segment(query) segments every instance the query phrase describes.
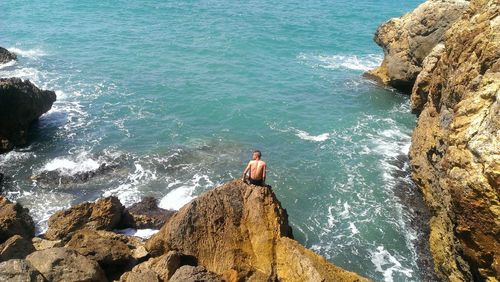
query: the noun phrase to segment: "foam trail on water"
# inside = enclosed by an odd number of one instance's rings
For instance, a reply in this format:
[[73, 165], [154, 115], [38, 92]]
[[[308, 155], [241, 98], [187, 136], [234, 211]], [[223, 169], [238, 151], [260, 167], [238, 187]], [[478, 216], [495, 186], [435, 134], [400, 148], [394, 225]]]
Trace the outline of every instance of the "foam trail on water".
[[26, 50], [14, 47], [7, 48], [7, 50], [19, 56], [33, 59], [44, 56], [47, 54], [42, 50], [37, 48], [33, 49], [28, 49]]
[[408, 268], [403, 267], [396, 257], [390, 254], [383, 246], [379, 246], [376, 250], [371, 253], [371, 261], [375, 266], [377, 271], [382, 273], [384, 277], [385, 282], [394, 282], [393, 275], [396, 273], [400, 273], [404, 275], [409, 278], [413, 277], [412, 276], [412, 270]]
[[61, 175], [71, 176], [79, 173], [93, 171], [97, 170], [101, 165], [101, 163], [87, 156], [87, 153], [82, 153], [74, 159], [66, 158], [56, 158], [52, 160], [45, 164], [45, 166], [41, 169], [44, 171], [58, 171]]
[[338, 54], [334, 55], [316, 55], [300, 53], [297, 58], [302, 61], [314, 68], [335, 69], [347, 69], [361, 71], [367, 71], [376, 67], [381, 63], [382, 59], [382, 55], [375, 54], [363, 55], [350, 55], [352, 54], [342, 55]]
[[[209, 179], [207, 175], [203, 175], [195, 174], [188, 185], [183, 184], [180, 186], [175, 188], [162, 198], [159, 204], [159, 208], [177, 210], [195, 198], [194, 191], [195, 193], [196, 188], [203, 186], [201, 182], [204, 181], [207, 185], [212, 186], [213, 182]], [[175, 182], [168, 185], [169, 189], [182, 183], [179, 182]]]
[[127, 229], [114, 230], [114, 232], [130, 236], [134, 236], [146, 239], [150, 238], [150, 237], [155, 234], [160, 230], [150, 229], [141, 229], [125, 228]]
[[325, 133], [317, 135], [310, 135], [308, 132], [300, 130], [297, 129], [295, 135], [301, 139], [304, 140], [318, 142], [322, 142], [327, 140], [330, 136], [330, 134], [329, 133]]

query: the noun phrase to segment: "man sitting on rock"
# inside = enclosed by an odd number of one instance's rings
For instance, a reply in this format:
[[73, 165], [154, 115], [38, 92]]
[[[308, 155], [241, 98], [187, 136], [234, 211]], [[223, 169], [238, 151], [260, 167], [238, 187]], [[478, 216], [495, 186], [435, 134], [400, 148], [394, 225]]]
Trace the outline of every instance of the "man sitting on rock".
[[[252, 156], [252, 160], [248, 164], [243, 173], [243, 180], [249, 184], [260, 186], [265, 186], [266, 170], [266, 163], [261, 160], [261, 153], [259, 150], [255, 150]], [[246, 178], [248, 174], [248, 180]]]

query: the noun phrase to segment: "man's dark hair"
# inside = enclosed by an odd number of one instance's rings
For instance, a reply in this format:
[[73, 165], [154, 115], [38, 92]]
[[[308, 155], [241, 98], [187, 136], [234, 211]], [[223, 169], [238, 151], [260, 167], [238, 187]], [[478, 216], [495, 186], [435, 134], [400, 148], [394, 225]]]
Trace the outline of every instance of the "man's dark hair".
[[254, 153], [258, 154], [259, 158], [263, 155], [262, 154], [259, 150], [254, 150], [253, 153], [256, 154]]

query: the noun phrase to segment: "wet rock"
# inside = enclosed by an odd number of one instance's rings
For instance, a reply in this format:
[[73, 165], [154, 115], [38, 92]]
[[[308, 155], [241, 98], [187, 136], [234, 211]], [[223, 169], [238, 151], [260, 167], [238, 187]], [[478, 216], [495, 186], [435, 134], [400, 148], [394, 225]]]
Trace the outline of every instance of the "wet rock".
[[19, 204], [10, 202], [7, 198], [0, 196], [0, 242], [3, 242], [9, 238], [15, 235], [19, 235], [22, 237], [29, 239], [34, 236], [35, 228], [34, 223], [29, 213], [28, 209], [24, 208]]
[[0, 281], [17, 282], [45, 282], [46, 280], [40, 272], [35, 268], [27, 261], [23, 259], [13, 259], [0, 263]]
[[74, 232], [81, 229], [100, 230], [112, 230], [116, 228], [120, 222], [124, 207], [116, 197], [108, 197], [97, 200], [95, 203], [84, 203], [74, 206], [69, 209], [57, 212], [50, 217], [48, 223], [49, 226], [47, 232], [43, 235], [50, 240], [68, 240]]
[[[258, 281], [281, 279], [281, 275], [287, 271], [278, 272], [277, 265], [286, 264], [283, 260], [293, 255], [287, 253], [289, 249], [284, 249], [283, 254], [277, 257], [277, 249], [281, 239], [292, 236], [286, 212], [270, 188], [248, 185], [239, 180], [235, 180], [202, 194], [179, 210], [163, 227], [159, 232], [149, 239], [146, 245], [154, 257], [165, 254], [172, 250], [176, 250], [197, 259], [198, 264], [219, 275], [236, 279], [254, 279]], [[311, 267], [321, 273], [321, 269], [335, 268], [328, 262], [317, 255], [316, 264], [311, 263]], [[349, 272], [338, 269], [331, 277], [338, 279], [345, 277], [355, 277], [362, 282], [366, 279]], [[307, 280], [312, 277], [303, 276], [286, 273], [288, 279]]]
[[35, 249], [31, 241], [22, 237], [18, 235], [14, 235], [6, 241], [0, 245], [0, 261], [4, 261], [12, 259], [24, 259], [26, 256], [35, 251]]
[[99, 176], [102, 176], [112, 172], [120, 166], [118, 164], [110, 163], [101, 163], [97, 169], [93, 170], [79, 172], [69, 175], [61, 172], [57, 170], [49, 171], [43, 171], [40, 173], [31, 177], [32, 180], [36, 180], [38, 184], [42, 187], [47, 188], [51, 188], [55, 185], [60, 186], [73, 186], [80, 183], [86, 183], [90, 180]]
[[17, 56], [13, 53], [10, 52], [6, 49], [2, 47], [0, 47], [0, 64], [3, 64], [8, 62], [12, 60], [16, 60], [17, 58]]
[[152, 197], [145, 197], [138, 203], [134, 204], [128, 208], [126, 208], [120, 225], [125, 228], [133, 228], [142, 229], [146, 228], [155, 229], [160, 229], [171, 217], [176, 211], [170, 210], [166, 210], [158, 207], [158, 203], [156, 199]]
[[193, 257], [187, 256], [183, 254], [176, 251], [171, 251], [166, 254], [158, 257], [152, 258], [147, 261], [137, 265], [129, 272], [125, 273], [120, 279], [122, 281], [132, 281], [133, 277], [139, 276], [142, 274], [153, 277], [153, 275], [160, 281], [169, 281], [169, 280], [178, 268], [184, 265], [196, 265], [196, 261]]
[[62, 281], [108, 281], [102, 270], [97, 263], [75, 251], [64, 248], [54, 248], [46, 250], [37, 251], [29, 255], [26, 259], [32, 265], [49, 281]]
[[220, 282], [224, 281], [220, 276], [212, 272], [208, 271], [204, 267], [200, 266], [191, 266], [185, 265], [187, 266], [183, 266], [177, 270], [169, 281], [172, 282], [194, 282], [198, 281], [215, 282]]
[[14, 146], [27, 144], [27, 134], [30, 124], [39, 118], [43, 114], [50, 110], [56, 99], [56, 95], [54, 91], [41, 90], [28, 80], [24, 81], [18, 78], [0, 78], [0, 153], [11, 150]]
[[500, 172], [500, 3], [494, 0], [472, 0], [463, 16], [452, 25], [444, 35], [442, 50], [433, 51], [433, 56], [424, 60], [423, 71], [419, 74], [412, 92], [412, 109], [419, 115], [416, 128], [413, 133], [410, 154], [414, 180], [421, 189], [431, 212], [429, 244], [438, 277], [444, 281], [495, 281], [500, 275], [500, 206], [499, 202]]
[[375, 34], [374, 40], [384, 51], [384, 59], [380, 67], [368, 72], [367, 75], [375, 78], [385, 84], [405, 92], [410, 93], [417, 76], [420, 72], [422, 68], [422, 62], [436, 45], [442, 41], [443, 35], [452, 25], [456, 21], [461, 17], [468, 5], [468, 1], [460, 0], [430, 0], [422, 4], [412, 12], [405, 15], [399, 18], [394, 18], [386, 22], [379, 27]]
[[137, 238], [121, 235], [107, 231], [85, 230], [78, 230], [72, 237], [65, 247], [69, 249], [74, 250], [88, 258], [98, 262], [101, 267], [105, 272], [108, 278], [117, 280], [124, 271], [133, 267], [137, 262], [133, 255], [134, 250], [138, 249], [143, 243]]

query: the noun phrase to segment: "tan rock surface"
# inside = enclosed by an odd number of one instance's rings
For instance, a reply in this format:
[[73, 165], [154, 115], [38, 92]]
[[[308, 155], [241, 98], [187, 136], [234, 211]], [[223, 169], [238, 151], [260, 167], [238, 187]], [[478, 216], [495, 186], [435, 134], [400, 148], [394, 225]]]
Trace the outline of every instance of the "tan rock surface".
[[444, 37], [442, 50], [434, 52], [433, 57], [425, 59], [422, 73], [418, 77], [412, 93], [412, 108], [419, 116], [417, 126], [413, 134], [410, 155], [414, 179], [422, 189], [433, 216], [431, 220], [430, 246], [438, 276], [445, 281], [494, 280], [500, 276], [500, 104], [500, 2], [496, 0], [473, 0], [463, 17], [452, 25]]
[[6, 241], [0, 245], [0, 261], [4, 261], [12, 259], [24, 259], [26, 256], [35, 251], [35, 249], [31, 241], [22, 237], [18, 235], [14, 235]]
[[0, 281], [9, 282], [45, 282], [46, 280], [40, 272], [36, 269], [27, 261], [23, 259], [13, 259], [0, 263]]
[[[324, 259], [316, 258], [298, 247], [292, 248], [288, 244], [280, 246], [280, 240], [284, 237], [291, 237], [291, 229], [288, 224], [288, 218], [287, 214], [270, 188], [248, 185], [239, 180], [235, 180], [202, 194], [177, 212], [160, 231], [151, 238], [146, 245], [152, 254], [157, 256], [172, 250], [176, 250], [188, 255], [197, 257], [199, 265], [205, 266], [208, 270], [223, 276], [228, 280], [245, 279], [256, 281], [264, 281], [270, 279], [281, 279], [281, 275], [291, 281], [298, 281], [304, 277], [312, 279], [314, 277], [307, 277], [308, 273], [323, 273], [323, 269], [338, 269], [336, 273], [331, 273], [330, 278], [348, 281], [365, 281], [365, 279], [349, 272], [336, 268]], [[303, 252], [310, 262], [310, 269], [306, 272], [288, 273], [288, 269], [282, 266], [288, 262], [290, 255], [301, 256]], [[277, 271], [281, 264], [281, 272]]]
[[406, 92], [410, 92], [416, 78], [422, 68], [422, 62], [436, 45], [440, 42], [445, 31], [457, 20], [458, 20], [468, 5], [468, 1], [460, 0], [430, 0], [422, 4], [413, 11], [399, 18], [394, 18], [384, 23], [377, 29], [374, 39], [376, 43], [384, 49], [384, 59], [380, 67], [368, 72], [368, 76], [374, 77], [381, 82]]
[[57, 212], [50, 217], [48, 223], [49, 227], [47, 231], [44, 235], [48, 240], [68, 240], [74, 232], [81, 229], [102, 230], [113, 230], [120, 222], [124, 207], [116, 197], [108, 197], [97, 200], [95, 203], [84, 203], [73, 206], [69, 209]]
[[9, 238], [14, 235], [19, 235], [25, 238], [31, 238], [34, 236], [35, 228], [34, 223], [29, 213], [28, 209], [24, 208], [18, 203], [13, 203], [6, 198], [0, 195], [0, 242], [3, 242]]

